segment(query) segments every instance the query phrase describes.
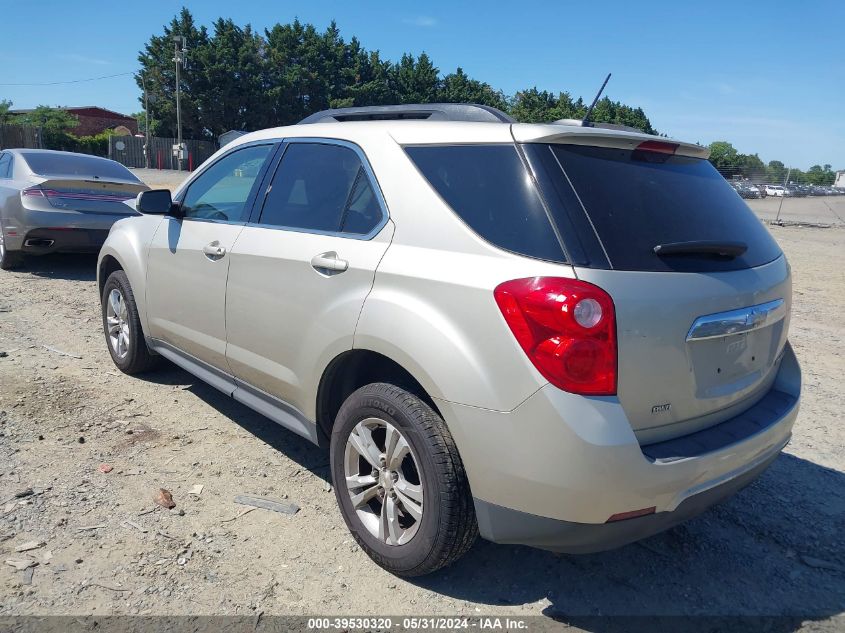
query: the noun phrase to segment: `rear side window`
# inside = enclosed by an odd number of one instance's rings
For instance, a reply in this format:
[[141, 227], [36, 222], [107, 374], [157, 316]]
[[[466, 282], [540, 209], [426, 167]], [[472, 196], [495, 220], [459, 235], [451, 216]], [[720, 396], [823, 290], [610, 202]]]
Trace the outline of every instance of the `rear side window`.
[[84, 155], [64, 153], [32, 153], [28, 152], [21, 155], [34, 173], [44, 176], [63, 176], [111, 178], [140, 182], [135, 175], [122, 165], [110, 160]]
[[[632, 150], [560, 144], [546, 147], [556, 161], [559, 177], [568, 179], [581, 202], [602, 243], [613, 268], [623, 270], [709, 272], [744, 269], [768, 263], [781, 255], [780, 248], [759, 220], [731, 186], [707, 160], [682, 156]], [[657, 245], [692, 241], [743, 242], [748, 246], [745, 253], [733, 259], [697, 254], [658, 256], [653, 249]]]
[[463, 221], [482, 238], [496, 246], [512, 252], [540, 259], [560, 262], [564, 261], [563, 252], [535, 186], [513, 145], [462, 145], [458, 146], [428, 146], [406, 147], [407, 154], [436, 191]]
[[307, 231], [340, 232], [351, 234], [367, 234], [377, 226], [382, 218], [382, 211], [369, 178], [357, 153], [350, 148], [334, 144], [314, 143], [292, 143], [285, 152], [265, 201], [259, 222], [266, 225]]

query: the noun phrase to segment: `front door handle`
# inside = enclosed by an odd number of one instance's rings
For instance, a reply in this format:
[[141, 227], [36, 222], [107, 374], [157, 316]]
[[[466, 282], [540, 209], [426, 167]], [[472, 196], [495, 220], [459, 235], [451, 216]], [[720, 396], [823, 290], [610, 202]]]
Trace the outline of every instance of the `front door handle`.
[[218, 260], [225, 256], [226, 252], [226, 248], [220, 245], [216, 240], [203, 247], [203, 252], [207, 258], [213, 261]]
[[311, 260], [312, 267], [319, 272], [324, 273], [328, 271], [332, 273], [339, 273], [348, 270], [348, 260], [339, 259], [336, 252], [332, 251], [315, 255]]

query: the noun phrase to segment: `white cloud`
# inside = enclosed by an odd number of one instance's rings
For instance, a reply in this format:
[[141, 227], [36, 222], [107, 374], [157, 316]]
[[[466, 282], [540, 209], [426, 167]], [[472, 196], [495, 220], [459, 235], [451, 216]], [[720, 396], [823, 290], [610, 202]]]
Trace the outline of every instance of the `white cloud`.
[[419, 27], [432, 27], [436, 26], [438, 22], [435, 18], [428, 16], [417, 16], [415, 17], [402, 19], [403, 23]]

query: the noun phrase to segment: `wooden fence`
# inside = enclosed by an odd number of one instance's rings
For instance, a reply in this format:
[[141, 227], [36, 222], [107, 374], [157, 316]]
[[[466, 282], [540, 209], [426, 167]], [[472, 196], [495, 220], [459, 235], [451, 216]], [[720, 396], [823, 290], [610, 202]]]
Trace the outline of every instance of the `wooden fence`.
[[0, 149], [19, 148], [40, 148], [41, 144], [40, 140], [41, 136], [37, 127], [32, 126], [5, 124], [0, 124]]

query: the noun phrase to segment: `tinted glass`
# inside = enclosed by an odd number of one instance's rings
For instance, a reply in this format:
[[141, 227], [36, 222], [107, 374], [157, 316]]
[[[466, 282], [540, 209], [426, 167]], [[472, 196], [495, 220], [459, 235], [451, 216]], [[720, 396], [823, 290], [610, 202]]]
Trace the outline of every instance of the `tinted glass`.
[[2, 153], [4, 154], [0, 154], [0, 178], [10, 178], [11, 176], [12, 158], [10, 154]]
[[513, 145], [467, 145], [456, 146], [408, 147], [406, 152], [433, 187], [467, 225], [483, 238], [498, 247], [527, 256], [554, 261], [564, 261], [560, 244], [553, 230], [538, 193]]
[[378, 224], [381, 218], [381, 210], [368, 177], [356, 152], [349, 148], [337, 145], [312, 143], [293, 143], [287, 149], [273, 180], [272, 187], [266, 199], [259, 222], [267, 225], [306, 230], [366, 234]]
[[247, 212], [246, 204], [255, 183], [273, 147], [271, 144], [246, 147], [234, 151], [220, 159], [205, 171], [190, 185], [182, 203], [182, 207], [185, 217], [235, 222], [244, 221]]
[[44, 176], [97, 176], [101, 178], [114, 178], [139, 182], [136, 176], [125, 167], [117, 162], [93, 156], [74, 154], [25, 152], [21, 155], [34, 173]]
[[[738, 194], [707, 160], [652, 152], [570, 145], [552, 145], [547, 147], [568, 176], [603, 244], [613, 268], [624, 270], [705, 272], [742, 269], [762, 265], [775, 259], [782, 254], [776, 242]], [[701, 240], [723, 242], [745, 242], [748, 251], [732, 260], [708, 255], [682, 255], [658, 257], [653, 250], [656, 245]]]

